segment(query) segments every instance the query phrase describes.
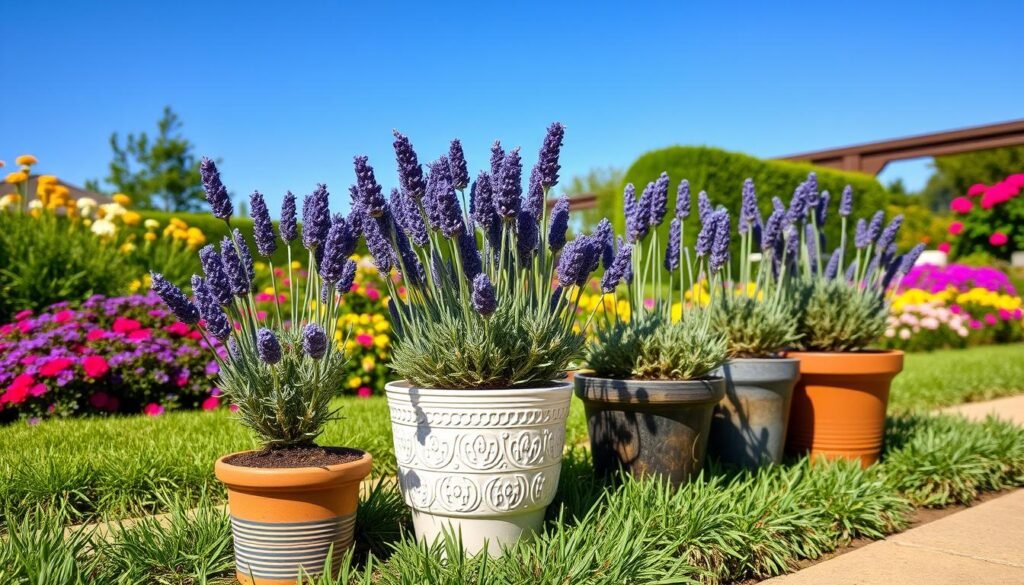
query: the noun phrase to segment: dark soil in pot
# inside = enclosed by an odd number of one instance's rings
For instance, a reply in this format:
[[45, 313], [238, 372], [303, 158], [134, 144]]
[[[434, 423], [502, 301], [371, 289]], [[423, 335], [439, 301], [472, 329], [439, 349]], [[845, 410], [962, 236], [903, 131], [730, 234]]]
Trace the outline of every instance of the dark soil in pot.
[[363, 456], [364, 452], [355, 449], [339, 447], [323, 447], [313, 446], [284, 448], [242, 452], [225, 457], [224, 462], [230, 465], [255, 468], [280, 468], [321, 467], [352, 462], [358, 460]]

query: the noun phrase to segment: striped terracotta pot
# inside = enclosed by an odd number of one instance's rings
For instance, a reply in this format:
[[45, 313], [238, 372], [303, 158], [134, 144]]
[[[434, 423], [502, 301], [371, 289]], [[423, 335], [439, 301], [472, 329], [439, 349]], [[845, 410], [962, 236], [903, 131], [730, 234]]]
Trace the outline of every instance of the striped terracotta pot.
[[223, 457], [216, 462], [215, 475], [227, 486], [230, 518], [236, 559], [236, 577], [243, 585], [290, 585], [297, 582], [300, 574], [314, 576], [321, 574], [328, 556], [332, 557], [332, 566], [337, 567], [340, 559], [352, 545], [360, 482], [370, 473], [372, 457], [365, 452], [361, 459], [347, 463], [322, 467], [282, 468], [252, 468], [226, 464]]

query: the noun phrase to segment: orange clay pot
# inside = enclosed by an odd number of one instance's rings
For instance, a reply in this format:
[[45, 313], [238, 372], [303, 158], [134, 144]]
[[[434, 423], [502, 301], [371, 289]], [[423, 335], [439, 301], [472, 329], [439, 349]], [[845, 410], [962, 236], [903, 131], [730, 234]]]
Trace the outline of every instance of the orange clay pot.
[[786, 448], [789, 452], [809, 453], [812, 458], [823, 456], [830, 459], [856, 459], [865, 467], [878, 461], [884, 440], [887, 404], [891, 381], [902, 370], [904, 355], [901, 350], [839, 353], [815, 352], [792, 352], [787, 355], [800, 361], [800, 378], [793, 392]]
[[370, 473], [373, 458], [365, 452], [360, 460], [322, 467], [279, 468], [256, 468], [231, 465], [224, 462], [227, 455], [216, 461], [215, 476], [227, 486], [229, 510], [236, 557], [236, 578], [245, 585], [294, 585], [301, 571], [310, 576], [321, 575], [328, 555], [332, 555], [332, 566], [337, 568], [341, 557], [352, 545], [360, 482]]

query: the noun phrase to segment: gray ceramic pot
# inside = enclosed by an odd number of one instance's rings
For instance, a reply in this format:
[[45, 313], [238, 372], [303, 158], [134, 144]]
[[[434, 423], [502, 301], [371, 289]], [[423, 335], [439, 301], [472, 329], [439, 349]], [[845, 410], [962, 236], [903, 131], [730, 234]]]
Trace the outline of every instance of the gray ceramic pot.
[[784, 358], [767, 359], [735, 359], [727, 363], [714, 373], [724, 377], [726, 382], [726, 395], [716, 407], [712, 424], [710, 452], [723, 462], [746, 467], [756, 467], [766, 463], [780, 463], [783, 456], [793, 389], [799, 377], [800, 360]]
[[595, 472], [606, 477], [621, 469], [635, 476], [661, 475], [677, 486], [683, 484], [701, 469], [706, 452], [713, 410], [725, 394], [725, 380], [719, 377], [693, 381], [654, 381], [599, 378], [584, 374], [575, 374], [575, 394], [584, 402]]

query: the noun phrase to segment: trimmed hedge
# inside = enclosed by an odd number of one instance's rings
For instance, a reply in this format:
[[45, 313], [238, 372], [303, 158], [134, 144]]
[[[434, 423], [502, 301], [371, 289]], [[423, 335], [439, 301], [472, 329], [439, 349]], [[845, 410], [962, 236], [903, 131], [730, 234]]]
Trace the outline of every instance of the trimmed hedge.
[[[778, 195], [787, 205], [795, 189], [811, 171], [816, 172], [820, 189], [829, 191], [832, 195], [830, 213], [835, 213], [838, 199], [844, 187], [848, 184], [854, 188], [854, 218], [868, 216], [878, 209], [884, 209], [892, 197], [874, 177], [865, 174], [839, 171], [803, 163], [759, 159], [748, 155], [705, 146], [673, 146], [645, 153], [632, 164], [625, 175], [624, 184], [633, 183], [639, 196], [648, 182], [655, 181], [663, 170], [670, 175], [670, 212], [674, 208], [676, 189], [683, 178], [690, 181], [693, 209], [696, 216], [696, 196], [702, 190], [706, 191], [714, 205], [724, 205], [735, 218], [740, 208], [742, 186], [745, 179], [750, 178], [754, 180], [762, 213], [766, 219], [771, 210], [771, 198]], [[601, 205], [602, 209], [614, 223], [618, 232], [624, 231], [623, 196], [621, 189], [612, 202]], [[829, 251], [838, 241], [839, 221], [829, 221]], [[695, 240], [699, 227], [694, 217], [687, 222], [686, 237], [691, 243]], [[659, 241], [666, 242], [668, 220], [659, 235]]]

